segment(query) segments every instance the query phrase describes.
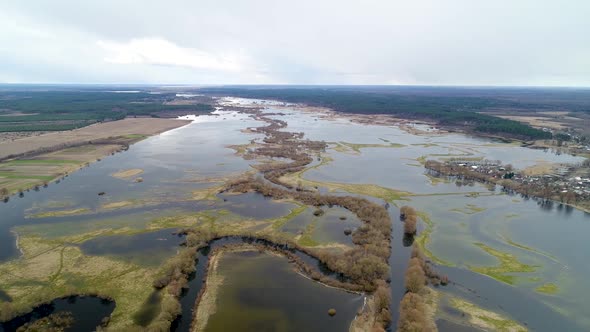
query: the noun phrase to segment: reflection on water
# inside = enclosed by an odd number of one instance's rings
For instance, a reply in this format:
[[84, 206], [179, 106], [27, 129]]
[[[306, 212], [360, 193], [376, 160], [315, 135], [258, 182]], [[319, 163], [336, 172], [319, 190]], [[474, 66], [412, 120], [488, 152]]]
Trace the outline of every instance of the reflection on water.
[[[206, 277], [206, 271], [209, 260], [209, 253], [214, 249], [229, 245], [243, 243], [249, 243], [270, 244], [262, 240], [255, 240], [245, 237], [225, 237], [213, 241], [206, 247], [199, 250], [197, 255], [196, 268], [195, 272], [189, 276], [188, 290], [184, 291], [180, 299], [182, 310], [181, 315], [173, 322], [171, 330], [178, 332], [185, 332], [189, 331], [192, 319], [192, 313], [194, 305], [198, 295], [201, 291]], [[288, 274], [297, 275], [298, 279], [297, 283], [291, 283], [289, 287], [295, 292], [301, 292], [306, 295], [308, 291], [316, 289], [315, 287], [325, 288], [340, 293], [352, 296], [353, 295], [331, 288], [327, 288], [303, 277], [294, 272], [285, 258], [272, 256], [278, 258], [281, 264], [285, 264], [289, 271]], [[341, 276], [331, 271], [323, 264], [316, 259], [300, 251], [292, 250], [296, 255], [311, 267], [314, 268], [328, 276], [345, 281]], [[344, 320], [351, 320], [357, 310], [362, 304], [362, 296], [357, 296], [359, 304], [350, 304], [357, 307], [355, 308], [352, 315], [345, 316], [348, 310], [338, 314]], [[263, 273], [267, 279], [272, 279], [281, 280], [280, 276], [276, 278], [272, 271], [262, 267], [256, 270], [258, 274]], [[273, 292], [273, 288], [270, 288], [267, 293]], [[242, 278], [249, 278], [246, 274]]]
[[[430, 214], [435, 225], [428, 247], [440, 259], [460, 267], [479, 266], [499, 266], [499, 261], [473, 244], [482, 243], [495, 249], [512, 255], [522, 263], [536, 267], [534, 272], [526, 273], [504, 273], [515, 278], [517, 289], [528, 297], [528, 307], [551, 305], [566, 311], [572, 320], [584, 326], [589, 326], [590, 322], [585, 319], [590, 313], [589, 308], [583, 304], [590, 295], [590, 286], [584, 281], [590, 272], [585, 253], [588, 249], [587, 235], [590, 231], [590, 224], [586, 214], [577, 210], [569, 211], [555, 203], [551, 209], [535, 200], [525, 200], [517, 195], [495, 195], [482, 197], [444, 196], [420, 197], [412, 198], [412, 205], [422, 211], [426, 211]], [[513, 310], [506, 310], [514, 317], [521, 317], [531, 325], [536, 324], [542, 330], [546, 330], [544, 319], [535, 313], [540, 311], [529, 311], [513, 306]], [[500, 288], [504, 287], [507, 301], [512, 304], [517, 303], [514, 287], [506, 285], [487, 277], [479, 278], [471, 277], [475, 280], [497, 283]], [[547, 296], [534, 290], [545, 284], [555, 284], [558, 288], [557, 294]], [[470, 287], [478, 290], [491, 289], [489, 285], [471, 283]], [[502, 303], [499, 297], [491, 303]], [[564, 229], [568, 230], [564, 237]], [[542, 317], [551, 317], [547, 314]], [[453, 281], [453, 275], [449, 275]]]
[[439, 332], [474, 332], [483, 331], [479, 329], [478, 328], [464, 325], [457, 324], [448, 320], [440, 319], [436, 321], [436, 324]]
[[115, 307], [115, 303], [110, 301], [94, 297], [81, 297], [74, 296], [61, 299], [57, 299], [48, 304], [43, 305], [36, 308], [30, 313], [16, 318], [5, 323], [0, 323], [0, 331], [5, 332], [14, 331], [25, 323], [32, 322], [55, 313], [66, 312], [71, 312], [74, 318], [73, 325], [65, 330], [68, 331], [94, 331], [101, 323], [103, 319], [111, 314]]
[[353, 245], [350, 233], [360, 226], [361, 224], [356, 215], [343, 208], [335, 206], [331, 207], [321, 206], [322, 215], [314, 215], [314, 212], [318, 210], [317, 208], [309, 208], [293, 218], [281, 227], [281, 231], [296, 235], [306, 235], [310, 237], [313, 242], [320, 243], [339, 243], [347, 245]]
[[581, 327], [574, 321], [565, 317], [546, 304], [543, 303], [532, 294], [524, 290], [506, 285], [488, 277], [480, 275], [464, 269], [452, 268], [441, 266], [439, 268], [440, 272], [448, 275], [453, 284], [445, 288], [445, 291], [455, 295], [460, 296], [484, 308], [505, 314], [526, 326], [532, 330], [537, 331], [583, 331], [587, 329]]
[[155, 266], [159, 265], [168, 258], [174, 255], [178, 250], [180, 244], [184, 241], [184, 237], [179, 235], [173, 234], [178, 230], [174, 229], [165, 229], [154, 232], [144, 233], [131, 236], [127, 235], [102, 236], [83, 242], [80, 247], [85, 255], [105, 255], [139, 264], [145, 264]]
[[224, 202], [217, 205], [221, 208], [225, 208], [230, 211], [241, 216], [247, 217], [260, 220], [264, 219], [277, 218], [288, 214], [290, 210], [296, 207], [296, 205], [283, 202], [274, 202], [269, 198], [257, 193], [246, 193], [238, 195], [232, 194], [220, 194], [219, 196]]

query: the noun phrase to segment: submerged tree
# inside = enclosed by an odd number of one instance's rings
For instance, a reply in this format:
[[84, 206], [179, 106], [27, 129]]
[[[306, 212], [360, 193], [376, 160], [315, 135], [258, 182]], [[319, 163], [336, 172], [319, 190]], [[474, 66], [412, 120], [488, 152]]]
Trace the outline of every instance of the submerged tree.
[[416, 215], [416, 213], [415, 209], [409, 206], [402, 206], [400, 209], [400, 219], [402, 220], [406, 220], [407, 217], [411, 215]]
[[409, 215], [406, 219], [404, 223], [404, 233], [408, 235], [412, 235], [416, 234], [417, 230], [417, 217], [414, 215]]

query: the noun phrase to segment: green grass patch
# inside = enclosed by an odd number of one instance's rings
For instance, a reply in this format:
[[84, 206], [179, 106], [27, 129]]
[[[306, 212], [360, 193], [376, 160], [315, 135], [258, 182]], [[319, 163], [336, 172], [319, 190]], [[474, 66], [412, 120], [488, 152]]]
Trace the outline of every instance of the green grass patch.
[[88, 208], [77, 208], [79, 209], [53, 211], [43, 212], [35, 214], [28, 216], [30, 218], [44, 218], [51, 217], [68, 216], [84, 214], [91, 212]]
[[528, 273], [535, 272], [539, 266], [525, 264], [519, 261], [515, 255], [497, 250], [482, 243], [473, 243], [478, 247], [494, 257], [499, 261], [499, 265], [490, 267], [483, 267], [469, 266], [469, 269], [475, 272], [483, 274], [505, 283], [512, 285], [516, 284], [517, 277], [513, 275], [509, 275], [509, 273]]
[[466, 204], [465, 208], [461, 209], [462, 208], [453, 208], [448, 211], [460, 213], [468, 215], [472, 215], [477, 213], [482, 212], [486, 210], [486, 208], [478, 207], [476, 205], [472, 204]]
[[279, 229], [284, 225], [295, 217], [304, 212], [307, 208], [307, 206], [303, 205], [298, 205], [295, 209], [291, 209], [289, 214], [275, 219], [272, 226], [273, 228], [278, 230]]
[[450, 298], [450, 304], [454, 307], [468, 317], [468, 321], [473, 325], [487, 331], [518, 332], [526, 332], [527, 328], [512, 320], [497, 313], [481, 308], [474, 304], [458, 298]]
[[74, 164], [79, 164], [83, 163], [81, 161], [73, 160], [67, 160], [45, 159], [31, 159], [29, 160], [16, 160], [10, 161], [0, 164], [0, 166], [4, 166], [5, 165], [9, 166], [18, 165], [51, 165]]
[[12, 179], [30, 179], [46, 181], [50, 181], [54, 179], [54, 176], [31, 175], [17, 174], [9, 172], [0, 172], [0, 177], [2, 177]]
[[358, 153], [360, 153], [362, 148], [400, 148], [405, 146], [405, 145], [397, 143], [381, 144], [361, 144], [357, 143], [339, 142], [339, 144], [340, 144], [347, 147], [352, 150]]
[[430, 250], [428, 248], [428, 244], [431, 239], [431, 235], [433, 231], [434, 225], [429, 215], [421, 211], [417, 211], [418, 217], [425, 223], [426, 227], [419, 235], [415, 237], [414, 241], [418, 244], [425, 256], [434, 262], [440, 265], [451, 266], [455, 265], [438, 257]]
[[313, 232], [315, 231], [317, 220], [314, 220], [313, 222], [308, 225], [307, 226], [304, 232], [298, 242], [301, 246], [311, 247], [319, 245], [319, 243], [312, 238]]
[[551, 295], [555, 294], [559, 291], [559, 287], [556, 284], [552, 283], [548, 283], [541, 285], [536, 288], [535, 287], [535, 291], [541, 293]]
[[532, 253], [537, 254], [553, 261], [557, 263], [560, 263], [556, 257], [552, 255], [539, 250], [516, 242], [505, 236], [500, 235], [506, 242], [508, 244], [512, 246]]

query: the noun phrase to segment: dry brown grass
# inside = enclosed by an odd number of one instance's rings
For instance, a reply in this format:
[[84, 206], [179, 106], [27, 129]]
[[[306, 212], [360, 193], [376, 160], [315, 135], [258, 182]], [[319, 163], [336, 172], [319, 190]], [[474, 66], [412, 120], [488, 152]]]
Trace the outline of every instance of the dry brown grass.
[[[8, 161], [0, 163], [0, 189], [6, 189], [10, 194], [41, 186], [77, 170], [87, 164], [98, 160], [117, 151], [125, 149], [128, 145], [145, 137], [181, 126], [191, 122], [168, 119], [143, 118], [132, 118], [123, 120], [98, 124], [75, 130], [64, 132], [54, 132], [39, 136], [28, 137], [8, 142], [0, 142], [0, 160]], [[135, 169], [114, 174], [122, 178], [134, 176], [140, 173]], [[6, 160], [12, 158], [18, 161]]]
[[110, 175], [116, 178], [123, 179], [135, 176], [140, 174], [144, 172], [143, 171], [142, 169], [129, 169], [125, 170], [122, 170], [112, 174]]
[[52, 147], [58, 145], [89, 141], [100, 139], [105, 139], [111, 137], [130, 135], [153, 135], [188, 124], [190, 121], [177, 120], [173, 119], [147, 118], [129, 118], [121, 120], [97, 124], [74, 130], [58, 132], [53, 132], [38, 136], [22, 138], [9, 142], [0, 143], [0, 159], [10, 155], [18, 154], [39, 149]]

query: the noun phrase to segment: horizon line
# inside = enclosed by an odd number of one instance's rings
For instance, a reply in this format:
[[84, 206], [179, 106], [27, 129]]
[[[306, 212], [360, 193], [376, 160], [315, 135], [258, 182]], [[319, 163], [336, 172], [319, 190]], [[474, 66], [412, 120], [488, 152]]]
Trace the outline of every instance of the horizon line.
[[480, 85], [458, 84], [443, 84], [439, 85], [431, 84], [312, 84], [290, 83], [261, 84], [253, 83], [241, 83], [237, 84], [227, 83], [217, 83], [213, 84], [201, 83], [112, 83], [80, 83], [70, 82], [66, 83], [60, 82], [55, 83], [17, 82], [0, 82], [0, 86], [7, 86], [11, 85], [22, 86], [111, 86], [135, 86], [156, 87], [160, 86], [167, 87], [254, 87], [311, 87], [421, 87], [444, 88], [553, 88], [576, 89], [590, 89], [590, 85], [586, 86], [550, 85]]

